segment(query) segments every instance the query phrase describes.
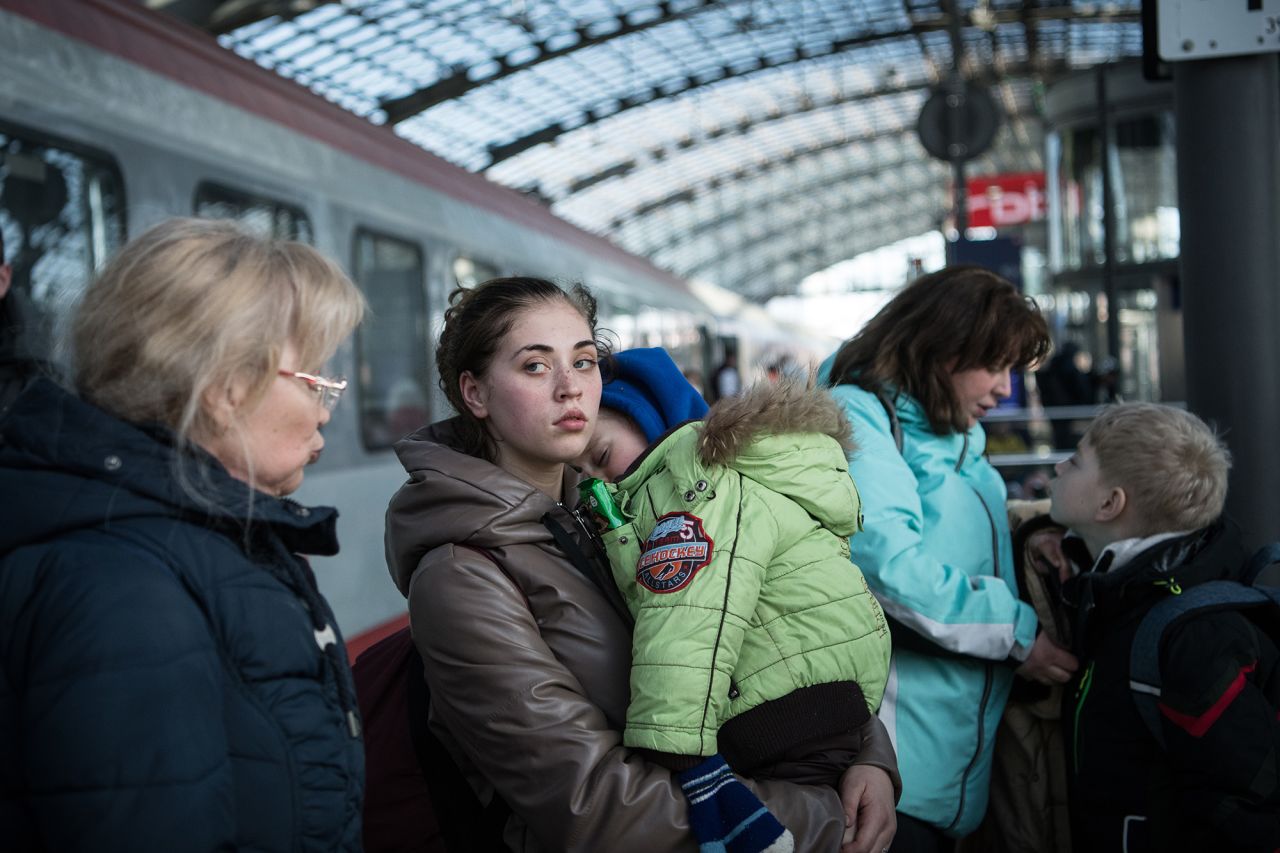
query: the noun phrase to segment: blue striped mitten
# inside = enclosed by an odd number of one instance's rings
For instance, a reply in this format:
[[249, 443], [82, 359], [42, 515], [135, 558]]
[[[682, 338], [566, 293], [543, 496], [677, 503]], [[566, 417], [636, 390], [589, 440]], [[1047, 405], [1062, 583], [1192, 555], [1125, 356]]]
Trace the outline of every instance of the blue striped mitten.
[[716, 753], [695, 766], [678, 774], [677, 778], [689, 802], [690, 825], [703, 853], [791, 853], [794, 849], [794, 837], [768, 810], [754, 794], [734, 776], [722, 757]]

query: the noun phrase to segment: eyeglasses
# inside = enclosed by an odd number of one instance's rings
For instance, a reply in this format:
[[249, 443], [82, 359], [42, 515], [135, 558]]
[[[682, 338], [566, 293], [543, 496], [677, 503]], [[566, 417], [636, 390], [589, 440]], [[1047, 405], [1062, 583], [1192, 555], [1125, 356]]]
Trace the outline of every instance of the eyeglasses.
[[277, 373], [282, 376], [300, 379], [308, 384], [325, 410], [331, 411], [335, 408], [343, 392], [348, 387], [348, 381], [344, 379], [332, 379], [305, 373], [280, 369]]

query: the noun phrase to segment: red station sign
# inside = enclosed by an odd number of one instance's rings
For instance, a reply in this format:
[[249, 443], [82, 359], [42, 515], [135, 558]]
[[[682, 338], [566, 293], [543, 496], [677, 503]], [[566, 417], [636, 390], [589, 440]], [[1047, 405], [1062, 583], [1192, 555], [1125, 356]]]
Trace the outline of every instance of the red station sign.
[[976, 177], [967, 179], [968, 197], [968, 227], [1000, 227], [1016, 225], [1044, 219], [1046, 214], [1045, 177], [1043, 172], [1026, 172]]

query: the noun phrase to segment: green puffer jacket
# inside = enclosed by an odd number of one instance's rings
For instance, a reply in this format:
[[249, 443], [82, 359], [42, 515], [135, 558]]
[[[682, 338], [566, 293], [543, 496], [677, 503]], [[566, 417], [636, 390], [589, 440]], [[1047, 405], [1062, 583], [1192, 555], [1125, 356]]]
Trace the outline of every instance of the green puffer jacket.
[[720, 751], [736, 769], [768, 765], [792, 747], [843, 734], [866, 721], [880, 704], [888, 672], [891, 641], [885, 619], [860, 570], [850, 562], [848, 537], [861, 529], [861, 502], [849, 474], [844, 446], [850, 444], [848, 423], [826, 391], [766, 384], [715, 406], [706, 421], [687, 424], [662, 437], [611, 490], [627, 524], [603, 535], [615, 578], [635, 618], [630, 702], [624, 744], [681, 756], [705, 756]]

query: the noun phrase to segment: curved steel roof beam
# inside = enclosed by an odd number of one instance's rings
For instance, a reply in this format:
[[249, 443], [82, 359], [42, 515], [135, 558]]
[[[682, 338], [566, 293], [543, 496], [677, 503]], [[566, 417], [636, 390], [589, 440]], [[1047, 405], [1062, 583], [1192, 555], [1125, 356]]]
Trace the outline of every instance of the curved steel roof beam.
[[[687, 268], [689, 259], [716, 253], [708, 250], [709, 242], [723, 243], [727, 236], [753, 229], [758, 232], [762, 221], [772, 226], [801, 225], [806, 216], [792, 213], [798, 209], [810, 210], [814, 204], [838, 195], [837, 202], [847, 196], [860, 193], [866, 196], [867, 188], [882, 186], [890, 180], [898, 187], [911, 177], [918, 177], [942, 184], [946, 182], [946, 174], [939, 165], [925, 159], [881, 171], [877, 177], [859, 177], [844, 183], [834, 183], [809, 193], [808, 200], [785, 202], [772, 197], [739, 200], [730, 215], [719, 217], [705, 229], [701, 223], [690, 226], [673, 227], [668, 223], [658, 224], [640, 231], [634, 231], [626, 237], [614, 236], [617, 241], [630, 247], [671, 267]], [[698, 228], [701, 232], [687, 239], [673, 239], [673, 234]], [[671, 259], [684, 258], [683, 264]]]
[[[931, 83], [921, 82], [866, 92], [857, 92], [820, 102], [808, 97], [796, 101], [795, 109], [779, 111], [755, 118], [711, 128], [688, 140], [680, 140], [649, 147], [649, 155], [656, 159], [665, 159], [677, 152], [684, 152], [699, 146], [728, 137], [741, 136], [767, 124], [771, 124], [821, 110], [898, 95], [902, 95], [927, 88]], [[622, 178], [641, 167], [635, 159], [617, 163], [581, 178], [572, 179], [566, 193], [556, 200], [563, 201], [598, 184], [616, 178]]]
[[[763, 254], [768, 261], [769, 250], [776, 250], [780, 244], [788, 248], [795, 243], [780, 239], [792, 234], [811, 240], [816, 237], [825, 239], [824, 228], [804, 228], [801, 221], [789, 221], [762, 234], [745, 235], [734, 245], [724, 247], [714, 258], [677, 271], [683, 277], [694, 277], [719, 264], [727, 257], [744, 263]], [[860, 213], [879, 222], [891, 221], [893, 217], [884, 217], [877, 215], [880, 209], [908, 197], [913, 197], [932, 189], [941, 190], [942, 186], [937, 175], [927, 175], [925, 179], [890, 188], [884, 192], [871, 195], [858, 194], [847, 198], [839, 206], [824, 208], [823, 215], [828, 222], [833, 215], [849, 214], [848, 221], [860, 219], [853, 213]], [[938, 208], [941, 212], [945, 205], [940, 201]], [[805, 216], [798, 216], [796, 220], [803, 220]]]
[[166, 12], [214, 35], [224, 35], [244, 26], [276, 16], [285, 22], [291, 20], [322, 5], [334, 2], [336, 0], [149, 0], [144, 5]]
[[[822, 262], [814, 264], [798, 279], [861, 253], [937, 227], [947, 211], [942, 203], [931, 205], [928, 197], [946, 181], [945, 177], [938, 181], [928, 180], [902, 184], [876, 196], [847, 199], [844, 204], [823, 210], [823, 223], [830, 223], [834, 217], [839, 224], [832, 239], [833, 226], [806, 228], [799, 222], [773, 230], [771, 237], [794, 233], [794, 239], [770, 245], [767, 238], [756, 238], [739, 244], [732, 254], [721, 252], [718, 259], [731, 265], [757, 267], [763, 264], [773, 270], [800, 255], [820, 253], [824, 256]], [[867, 240], [862, 225], [866, 220], [897, 232], [886, 238]], [[735, 287], [741, 285], [747, 293], [755, 282], [765, 277], [765, 273], [748, 273], [738, 278]], [[716, 265], [717, 259], [710, 259], [694, 269], [706, 269]], [[900, 224], [910, 221], [919, 222], [919, 227], [905, 228]], [[778, 245], [783, 245], [787, 253], [776, 258]], [[838, 252], [822, 249], [826, 245], [841, 246]], [[790, 292], [775, 286], [773, 295]], [[890, 216], [875, 215], [886, 208], [890, 209]]]
[[613, 218], [609, 223], [608, 231], [615, 231], [623, 227], [627, 222], [643, 218], [665, 208], [694, 201], [700, 189], [714, 191], [727, 184], [739, 182], [768, 173], [776, 169], [797, 164], [802, 161], [838, 149], [861, 144], [869, 144], [881, 139], [897, 138], [915, 132], [914, 125], [894, 128], [888, 131], [869, 133], [855, 137], [829, 140], [789, 152], [785, 157], [757, 164], [744, 164], [731, 171], [717, 173], [695, 187], [687, 187], [659, 199], [642, 204]]
[[[847, 235], [843, 240], [829, 241], [823, 246], [800, 251], [780, 259], [767, 267], [740, 280], [746, 293], [754, 299], [766, 301], [775, 297], [796, 295], [799, 283], [811, 275], [830, 268], [869, 249], [854, 235]], [[921, 213], [919, 220], [913, 224], [910, 217], [901, 218], [895, 223], [896, 233], [889, 236], [888, 243], [925, 233], [937, 226]], [[854, 287], [849, 293], [867, 289]]]
[[496, 72], [479, 79], [471, 79], [470, 68], [463, 68], [446, 77], [407, 95], [383, 100], [380, 105], [387, 115], [387, 124], [395, 125], [443, 102], [458, 98], [475, 89], [505, 78], [547, 61], [568, 55], [581, 49], [601, 44], [689, 16], [705, 8], [716, 4], [717, 0], [687, 0], [688, 5], [673, 10], [674, 3], [663, 0], [655, 5], [659, 13], [656, 17], [635, 23], [630, 20], [637, 10], [633, 10], [617, 15], [613, 20], [614, 28], [592, 35], [600, 22], [579, 25], [573, 30], [577, 41], [558, 47], [550, 47], [552, 42], [560, 40], [566, 34], [560, 33], [527, 45], [536, 51], [532, 57], [515, 63], [506, 56], [496, 56], [491, 59], [499, 67]]
[[[794, 151], [781, 160], [772, 160], [762, 164], [743, 164], [732, 170], [723, 171], [687, 187], [682, 188], [662, 198], [642, 204], [614, 216], [609, 223], [609, 230], [617, 230], [631, 220], [642, 218], [666, 207], [692, 201], [700, 191], [719, 189], [724, 184], [740, 181], [763, 174], [784, 165], [791, 165], [800, 160], [846, 146], [874, 142], [887, 138], [897, 138], [915, 133], [915, 124], [907, 125], [845, 139], [830, 140]], [[1009, 69], [1001, 83], [1031, 73], [1030, 68], [1020, 64]], [[892, 95], [927, 88], [925, 83], [889, 92], [881, 92], [875, 96]], [[620, 170], [608, 178], [620, 177], [634, 170], [635, 164], [622, 172], [623, 163], [610, 168]], [[983, 74], [977, 81], [990, 84], [998, 81]], [[1021, 111], [1008, 117], [1021, 120], [1026, 117]], [[557, 204], [571, 197], [567, 195], [556, 199]]]
[[[879, 133], [856, 140], [825, 142], [808, 150], [798, 152], [785, 161], [771, 160], [752, 170], [740, 169], [730, 175], [733, 182], [743, 182], [752, 177], [758, 177], [784, 165], [794, 165], [799, 161], [847, 146], [904, 140], [915, 133], [915, 127], [903, 127], [887, 133]], [[876, 164], [860, 164], [834, 179], [825, 177], [788, 190], [776, 199], [782, 199], [825, 186], [871, 175], [888, 170], [919, 165], [923, 168], [934, 161], [922, 156], [913, 156]], [[667, 207], [694, 203], [699, 197], [694, 188], [687, 188], [629, 211], [626, 219], [613, 219], [606, 233], [614, 233]], [[692, 240], [702, 231], [718, 227], [719, 223], [740, 217], [741, 213], [736, 210], [688, 229], [681, 229], [675, 240], [666, 242], [649, 242], [645, 251], [656, 251]], [[707, 190], [718, 191], [729, 185], [727, 181], [722, 181]], [[1023, 117], [1023, 113], [1015, 113], [1013, 118]], [[772, 199], [764, 204], [774, 204]]]
[[922, 172], [931, 168], [929, 161], [917, 156], [908, 156], [876, 164], [861, 163], [842, 172], [830, 175], [824, 174], [798, 185], [788, 185], [785, 191], [771, 194], [763, 193], [764, 198], [741, 199], [735, 208], [715, 218], [702, 221], [689, 228], [665, 229], [670, 238], [664, 241], [653, 241], [648, 244], [647, 251], [660, 252], [677, 248], [707, 236], [713, 232], [736, 226], [753, 216], [771, 218], [773, 209], [779, 205], [786, 205], [796, 198], [851, 186], [857, 182], [871, 180], [890, 173]]
[[[648, 152], [653, 159], [664, 159], [678, 152], [682, 153], [699, 146], [728, 137], [743, 135], [762, 126], [822, 110], [875, 99], [906, 94], [927, 88], [934, 83], [922, 82], [843, 95], [819, 102], [807, 96], [797, 100], [793, 108], [714, 127], [700, 133], [698, 137], [692, 137], [649, 147]], [[572, 180], [569, 185], [569, 191], [555, 200], [560, 201], [613, 178], [623, 177], [640, 167], [636, 160], [632, 159], [605, 168], [591, 175]]]
[[[767, 263], [764, 267], [737, 280], [734, 287], [758, 299], [767, 299], [776, 296], [795, 294], [799, 283], [810, 275], [849, 259], [872, 247], [849, 227], [843, 235], [838, 235], [819, 244], [809, 245]], [[878, 245], [884, 245], [934, 229], [938, 224], [923, 211], [913, 216], [901, 217], [881, 227], [892, 231], [884, 240], [876, 241]], [[799, 266], [792, 272], [783, 276], [779, 271], [789, 266]]]
[[[754, 68], [737, 70], [730, 66], [719, 68], [720, 76], [704, 80], [688, 78], [678, 87], [651, 87], [644, 91], [616, 99], [616, 108], [608, 110], [589, 108], [584, 111], [584, 121], [569, 128], [559, 121], [509, 142], [488, 146], [491, 162], [482, 171], [539, 145], [552, 141], [567, 132], [580, 129], [623, 112], [661, 100], [679, 97], [695, 89], [769, 69], [839, 54], [875, 43], [910, 38], [922, 33], [947, 30], [947, 16], [942, 15], [917, 22], [905, 29], [879, 33], [872, 33], [835, 41], [825, 50], [794, 51], [788, 59], [758, 57], [758, 63]], [[1038, 8], [1032, 17], [1036, 22], [1065, 20], [1120, 22], [1135, 22], [1139, 20], [1138, 12], [1114, 9], [1100, 4], [1079, 9], [1070, 6]], [[1026, 11], [1020, 9], [992, 11], [997, 23], [1021, 23]]]
[[[639, 227], [622, 236], [614, 232], [613, 238], [625, 244], [638, 246], [647, 255], [672, 250], [705, 236], [710, 232], [733, 224], [794, 197], [825, 191], [835, 191], [856, 181], [877, 176], [882, 173], [897, 175], [913, 172], [937, 171], [937, 161], [922, 156], [901, 156], [894, 159], [850, 165], [842, 172], [834, 176], [827, 174], [797, 184], [790, 180], [784, 183], [782, 191], [771, 194], [767, 191], [753, 195], [743, 194], [716, 207], [731, 208], [717, 217], [678, 227], [652, 220], [631, 221]], [[1022, 145], [1012, 144], [1006, 139], [990, 154], [973, 161], [975, 167], [985, 170], [1007, 170], [1011, 165], [1007, 161], [1021, 150]], [[903, 127], [890, 134], [880, 134], [874, 138], [873, 143], [895, 143], [914, 134], [914, 127]], [[699, 199], [687, 189], [683, 199], [666, 198], [659, 201], [669, 205], [681, 201], [691, 204]], [[1009, 115], [1011, 134], [1013, 122], [1021, 122], [1028, 113], [1018, 111]], [[938, 180], [946, 180], [939, 173]], [[765, 165], [776, 166], [776, 161]]]

